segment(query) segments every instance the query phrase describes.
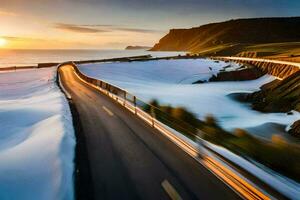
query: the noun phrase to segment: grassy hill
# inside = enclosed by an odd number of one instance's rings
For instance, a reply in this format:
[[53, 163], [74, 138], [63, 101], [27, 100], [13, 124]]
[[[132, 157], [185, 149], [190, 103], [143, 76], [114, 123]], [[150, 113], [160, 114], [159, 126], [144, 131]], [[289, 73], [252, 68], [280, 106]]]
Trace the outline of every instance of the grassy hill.
[[151, 50], [168, 51], [188, 51], [205, 55], [227, 55], [246, 54], [258, 56], [270, 56], [295, 57], [300, 56], [300, 17], [291, 17], [287, 18], [265, 18], [243, 19], [232, 20], [224, 22], [209, 24], [189, 29], [173, 29], [156, 44]]

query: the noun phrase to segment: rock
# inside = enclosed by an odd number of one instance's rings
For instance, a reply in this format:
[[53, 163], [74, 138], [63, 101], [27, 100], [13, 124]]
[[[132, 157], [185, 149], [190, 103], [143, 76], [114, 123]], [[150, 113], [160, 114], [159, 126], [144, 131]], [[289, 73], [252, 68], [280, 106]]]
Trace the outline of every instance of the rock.
[[291, 129], [287, 132], [293, 136], [300, 138], [300, 120], [299, 120], [295, 122], [294, 122], [291, 127]]
[[[269, 83], [262, 86], [260, 91], [251, 94], [247, 97], [252, 103], [254, 109], [265, 112], [290, 112], [291, 110], [295, 110], [299, 111], [300, 107], [300, 71], [295, 73], [280, 81], [277, 80]], [[289, 115], [292, 113], [286, 113]]]
[[208, 80], [212, 82], [219, 81], [238, 81], [253, 80], [258, 78], [265, 74], [264, 73], [255, 67], [251, 67], [240, 70], [232, 71], [223, 71], [219, 72], [217, 76], [213, 76]]

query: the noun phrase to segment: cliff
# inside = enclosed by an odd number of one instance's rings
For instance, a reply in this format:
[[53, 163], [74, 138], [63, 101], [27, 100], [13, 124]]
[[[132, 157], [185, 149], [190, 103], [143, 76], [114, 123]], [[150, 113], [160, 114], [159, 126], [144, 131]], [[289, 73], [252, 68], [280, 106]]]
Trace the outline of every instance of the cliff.
[[[267, 44], [280, 43], [289, 44], [287, 48], [291, 45], [295, 48], [300, 48], [300, 21], [300, 17], [291, 17], [289, 18], [266, 18], [244, 19], [231, 20], [229, 21], [209, 24], [189, 29], [173, 29], [156, 44], [151, 50], [164, 51], [187, 51], [204, 54], [231, 55], [249, 51], [256, 51], [256, 49], [262, 49], [262, 53], [265, 51], [272, 51], [272, 46], [268, 46]], [[266, 46], [256, 46], [263, 43]]]

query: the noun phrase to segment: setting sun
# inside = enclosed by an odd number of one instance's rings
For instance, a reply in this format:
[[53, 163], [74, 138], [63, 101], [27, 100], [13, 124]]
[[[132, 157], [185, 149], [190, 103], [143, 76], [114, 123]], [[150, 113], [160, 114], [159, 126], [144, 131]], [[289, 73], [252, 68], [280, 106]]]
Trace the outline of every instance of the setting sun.
[[6, 45], [7, 44], [7, 40], [3, 39], [5, 38], [0, 38], [0, 47], [2, 47]]

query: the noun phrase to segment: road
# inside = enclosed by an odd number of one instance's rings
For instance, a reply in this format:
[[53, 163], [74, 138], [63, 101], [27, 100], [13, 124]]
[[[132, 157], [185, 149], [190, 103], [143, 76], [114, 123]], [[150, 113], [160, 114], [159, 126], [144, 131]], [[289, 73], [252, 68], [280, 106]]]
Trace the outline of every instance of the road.
[[71, 66], [62, 66], [59, 71], [63, 85], [70, 94], [79, 114], [80, 121], [82, 125], [82, 131], [78, 134], [83, 134], [86, 144], [92, 182], [93, 192], [94, 199], [149, 199], [153, 200], [178, 198], [179, 196], [183, 199], [240, 199], [238, 195], [227, 186], [204, 167], [153, 128], [124, 108], [82, 81], [75, 75]]

